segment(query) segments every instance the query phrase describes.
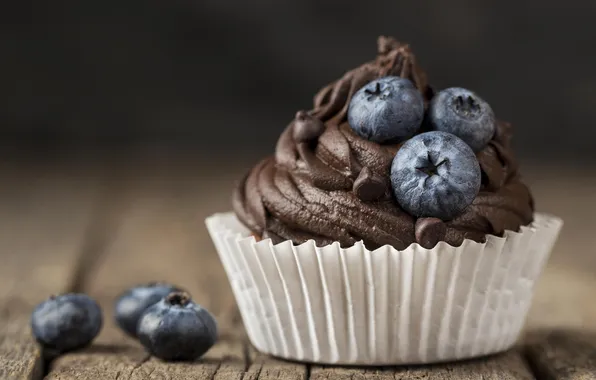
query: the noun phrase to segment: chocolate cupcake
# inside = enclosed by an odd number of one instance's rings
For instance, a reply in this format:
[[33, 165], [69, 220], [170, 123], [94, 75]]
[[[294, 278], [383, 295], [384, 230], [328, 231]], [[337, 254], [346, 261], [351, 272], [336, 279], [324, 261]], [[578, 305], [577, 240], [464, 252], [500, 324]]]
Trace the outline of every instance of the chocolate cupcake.
[[261, 351], [289, 359], [321, 363], [374, 365], [427, 363], [473, 357], [502, 351], [515, 344], [531, 302], [532, 288], [550, 252], [562, 224], [559, 219], [535, 212], [529, 188], [522, 182], [511, 146], [511, 125], [496, 119], [491, 106], [474, 92], [458, 87], [435, 91], [429, 84], [408, 46], [389, 38], [379, 37], [377, 58], [345, 74], [342, 78], [323, 88], [315, 97], [312, 110], [299, 111], [279, 139], [274, 155], [259, 162], [241, 181], [233, 197], [234, 213], [215, 214], [206, 223], [228, 274], [251, 342]]

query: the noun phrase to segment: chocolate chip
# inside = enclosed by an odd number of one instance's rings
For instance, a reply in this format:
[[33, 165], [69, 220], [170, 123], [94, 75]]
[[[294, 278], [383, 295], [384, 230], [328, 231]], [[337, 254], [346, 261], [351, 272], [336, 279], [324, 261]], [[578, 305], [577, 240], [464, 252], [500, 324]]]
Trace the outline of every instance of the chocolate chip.
[[322, 121], [304, 111], [297, 111], [293, 127], [293, 136], [295, 141], [299, 143], [311, 141], [319, 137], [325, 130], [325, 126]]
[[416, 241], [423, 247], [429, 249], [433, 248], [438, 242], [443, 240], [445, 236], [446, 232], [446, 227], [445, 223], [441, 220], [437, 218], [420, 218], [416, 221], [415, 228], [415, 233]]
[[358, 198], [364, 201], [371, 201], [379, 199], [380, 197], [384, 195], [386, 189], [386, 185], [383, 179], [379, 176], [373, 173], [368, 167], [363, 167], [353, 185], [353, 190]]
[[400, 44], [394, 38], [385, 36], [379, 36], [377, 40], [377, 43], [378, 53], [383, 55], [388, 53], [392, 50], [397, 48]]
[[308, 111], [302, 110], [298, 110], [295, 115], [295, 119], [300, 120], [304, 120], [311, 117], [312, 116], [310, 112]]

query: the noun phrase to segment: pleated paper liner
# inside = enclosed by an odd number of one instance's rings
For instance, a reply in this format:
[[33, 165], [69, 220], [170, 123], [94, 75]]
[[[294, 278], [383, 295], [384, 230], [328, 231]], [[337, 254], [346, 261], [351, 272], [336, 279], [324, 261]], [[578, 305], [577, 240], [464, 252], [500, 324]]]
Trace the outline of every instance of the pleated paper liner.
[[319, 248], [311, 241], [295, 246], [289, 241], [275, 245], [268, 239], [257, 242], [247, 229], [241, 225], [232, 212], [209, 216], [206, 223], [229, 279], [250, 340], [258, 351], [293, 360], [329, 364], [378, 365], [421, 364], [469, 358], [503, 351], [513, 346], [521, 332], [531, 302], [534, 285], [548, 257], [562, 225], [561, 219], [537, 213], [533, 223], [517, 232], [507, 231], [503, 237], [488, 236], [485, 244], [467, 240], [458, 248], [442, 242], [430, 250], [414, 244], [401, 252], [387, 245], [373, 251], [367, 250], [361, 242], [343, 250], [338, 243]]

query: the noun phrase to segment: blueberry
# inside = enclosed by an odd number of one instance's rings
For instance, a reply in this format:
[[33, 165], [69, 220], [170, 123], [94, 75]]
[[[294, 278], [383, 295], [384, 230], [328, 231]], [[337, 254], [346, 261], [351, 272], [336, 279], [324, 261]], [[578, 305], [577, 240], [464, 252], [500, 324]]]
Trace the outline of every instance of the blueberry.
[[164, 283], [148, 283], [150, 284], [141, 285], [134, 287], [121, 294], [116, 301], [115, 306], [114, 318], [121, 329], [131, 336], [136, 337], [137, 327], [138, 322], [141, 316], [146, 309], [158, 302], [169, 294], [180, 289], [178, 287]]
[[44, 347], [53, 351], [64, 352], [81, 348], [89, 344], [98, 334], [101, 329], [103, 321], [101, 309], [93, 299], [83, 294], [63, 294], [65, 295], [53, 296], [36, 306], [31, 317], [31, 325], [34, 337]]
[[139, 322], [137, 334], [144, 347], [153, 355], [163, 360], [174, 361], [191, 361], [203, 355], [213, 346], [217, 338], [217, 325], [215, 319], [208, 311], [192, 301], [189, 295], [184, 292], [174, 292], [145, 311]]
[[398, 142], [413, 135], [419, 128], [422, 122], [424, 114], [424, 103], [422, 95], [408, 79], [392, 76], [388, 76], [374, 80], [363, 87], [354, 94], [348, 108], [348, 123], [355, 132], [362, 137], [378, 143], [387, 143]]
[[494, 114], [489, 104], [471, 91], [463, 88], [454, 88], [446, 89], [440, 92], [432, 99], [429, 112], [430, 122], [434, 130], [451, 133], [457, 136], [463, 140], [476, 152], [481, 151], [492, 138], [495, 132], [495, 119]]
[[452, 219], [464, 210], [473, 201], [479, 190], [481, 179], [481, 174], [479, 164], [472, 149], [461, 139], [446, 132], [433, 131], [420, 134], [405, 142], [398, 151], [392, 162], [391, 171], [391, 181], [394, 193], [398, 202], [402, 208], [412, 215], [418, 217], [435, 217], [445, 221]]

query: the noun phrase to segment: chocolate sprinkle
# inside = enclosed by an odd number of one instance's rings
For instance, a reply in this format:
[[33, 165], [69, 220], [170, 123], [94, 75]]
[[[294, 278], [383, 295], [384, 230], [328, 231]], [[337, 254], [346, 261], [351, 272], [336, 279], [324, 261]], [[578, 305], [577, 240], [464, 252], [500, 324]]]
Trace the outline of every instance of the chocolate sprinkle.
[[374, 174], [368, 167], [363, 167], [353, 185], [353, 190], [358, 198], [364, 201], [373, 201], [379, 199], [385, 192], [386, 186], [382, 178]]
[[447, 229], [445, 223], [441, 220], [437, 218], [421, 218], [416, 221], [415, 228], [415, 237], [417, 242], [423, 247], [428, 249], [432, 249], [438, 242], [443, 240], [445, 236]]
[[299, 143], [311, 141], [318, 138], [325, 130], [325, 126], [322, 121], [304, 111], [298, 111], [295, 118], [293, 129], [293, 136], [295, 141]]

